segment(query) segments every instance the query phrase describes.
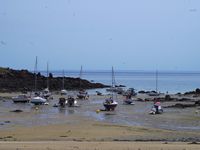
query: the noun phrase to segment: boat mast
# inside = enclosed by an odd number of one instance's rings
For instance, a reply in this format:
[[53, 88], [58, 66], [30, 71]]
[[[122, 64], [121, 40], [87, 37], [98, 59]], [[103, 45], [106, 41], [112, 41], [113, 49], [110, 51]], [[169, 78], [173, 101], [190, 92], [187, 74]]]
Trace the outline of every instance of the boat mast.
[[65, 73], [63, 69], [63, 78], [62, 85], [62, 89], [64, 89], [64, 83]]
[[[114, 69], [112, 65], [112, 88], [114, 88], [115, 83], [114, 74]], [[112, 100], [113, 98], [113, 89], [112, 90]]]
[[158, 71], [156, 69], [156, 93], [158, 93]]
[[80, 75], [79, 79], [80, 77], [79, 89], [81, 89], [81, 84], [82, 72], [82, 64], [81, 66]]
[[47, 89], [49, 89], [49, 65], [47, 61]]
[[36, 57], [35, 66], [34, 70], [35, 80], [35, 93], [37, 89], [37, 55]]

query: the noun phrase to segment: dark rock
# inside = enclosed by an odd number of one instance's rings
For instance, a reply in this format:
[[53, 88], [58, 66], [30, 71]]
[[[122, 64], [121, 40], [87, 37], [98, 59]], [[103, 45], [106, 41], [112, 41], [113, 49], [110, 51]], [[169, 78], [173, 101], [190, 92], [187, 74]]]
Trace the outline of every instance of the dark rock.
[[183, 108], [192, 107], [196, 107], [196, 104], [185, 104], [177, 103], [177, 104], [169, 106], [164, 106], [164, 108]]
[[194, 91], [185, 92], [184, 95], [189, 95], [194, 94], [199, 95], [200, 93], [200, 89], [198, 88]]
[[4, 121], [4, 123], [10, 123], [12, 121]]
[[24, 111], [22, 110], [21, 110], [15, 109], [17, 110], [13, 110], [9, 112], [14, 112], [19, 113]]
[[195, 105], [200, 106], [200, 100], [199, 100], [195, 102]]

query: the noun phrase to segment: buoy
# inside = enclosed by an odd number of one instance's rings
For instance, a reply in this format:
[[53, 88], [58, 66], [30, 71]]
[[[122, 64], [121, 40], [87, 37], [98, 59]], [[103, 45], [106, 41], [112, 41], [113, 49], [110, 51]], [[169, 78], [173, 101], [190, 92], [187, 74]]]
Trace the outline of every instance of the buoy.
[[99, 113], [100, 112], [99, 108], [97, 111], [96, 109], [96, 113]]

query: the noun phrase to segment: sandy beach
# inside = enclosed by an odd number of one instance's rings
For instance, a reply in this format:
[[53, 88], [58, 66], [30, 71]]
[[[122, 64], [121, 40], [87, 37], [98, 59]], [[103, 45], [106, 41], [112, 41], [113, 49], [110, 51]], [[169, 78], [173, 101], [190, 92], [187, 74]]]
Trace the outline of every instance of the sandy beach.
[[[105, 96], [99, 96], [91, 95], [89, 100], [82, 100], [78, 101], [80, 107], [74, 108], [68, 108], [62, 109], [51, 107], [57, 102], [59, 95], [55, 95], [53, 100], [51, 100], [49, 105], [39, 106], [35, 109], [36, 107], [29, 104], [14, 104], [10, 98], [18, 93], [4, 93], [0, 95], [3, 97], [0, 101], [0, 142], [0, 149], [71, 149], [132, 149], [139, 150], [151, 149], [149, 150], [164, 149], [168, 150], [175, 149], [179, 150], [188, 149], [199, 149], [200, 145], [196, 144], [188, 144], [192, 142], [199, 142], [200, 140], [199, 123], [200, 115], [195, 113], [198, 108], [179, 109], [175, 108], [166, 109], [164, 115], [149, 115], [147, 111], [151, 108], [152, 102], [138, 102], [133, 106], [128, 106], [122, 105], [121, 101], [122, 97], [118, 96], [119, 105], [115, 112], [102, 112], [96, 113], [96, 110], [102, 108], [102, 102]], [[9, 112], [15, 109], [21, 109], [24, 111], [20, 113]], [[166, 106], [176, 103], [174, 102], [165, 102], [162, 104]], [[139, 95], [140, 99], [145, 95]]]
[[34, 150], [70, 150], [74, 149], [91, 150], [118, 150], [123, 150], [121, 149], [128, 150], [199, 150], [200, 146], [198, 145], [183, 143], [174, 143], [176, 142], [171, 143], [153, 142], [87, 142], [61, 141], [51, 141], [37, 142], [33, 141], [31, 142], [0, 142], [0, 149], [7, 150], [17, 150], [15, 149], [22, 150], [27, 150], [25, 149]]

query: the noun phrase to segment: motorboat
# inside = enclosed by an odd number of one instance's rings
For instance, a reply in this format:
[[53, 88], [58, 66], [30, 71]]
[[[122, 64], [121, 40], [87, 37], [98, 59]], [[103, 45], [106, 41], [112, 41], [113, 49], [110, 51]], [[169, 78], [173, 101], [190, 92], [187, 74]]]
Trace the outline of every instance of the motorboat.
[[103, 104], [105, 108], [106, 111], [114, 111], [118, 104], [116, 101], [114, 101], [112, 97], [110, 98], [105, 100], [105, 102]]
[[12, 97], [13, 102], [16, 103], [26, 103], [30, 101], [31, 100], [30, 96], [28, 96], [25, 94], [21, 94], [15, 97]]
[[30, 102], [36, 105], [39, 105], [46, 104], [47, 100], [46, 99], [39, 96], [36, 96], [32, 98]]

